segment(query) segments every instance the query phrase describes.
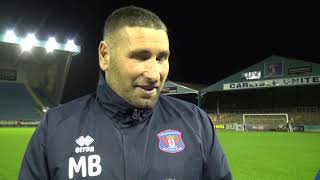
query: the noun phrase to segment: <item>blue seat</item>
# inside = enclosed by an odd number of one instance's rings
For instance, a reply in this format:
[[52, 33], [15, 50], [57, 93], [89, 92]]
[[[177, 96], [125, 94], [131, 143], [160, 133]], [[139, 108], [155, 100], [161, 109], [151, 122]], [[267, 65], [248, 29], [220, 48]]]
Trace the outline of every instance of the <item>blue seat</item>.
[[24, 84], [18, 83], [4, 82], [0, 82], [0, 120], [40, 120], [41, 118], [41, 114], [39, 113], [39, 109], [36, 104], [32, 97], [27, 90]]

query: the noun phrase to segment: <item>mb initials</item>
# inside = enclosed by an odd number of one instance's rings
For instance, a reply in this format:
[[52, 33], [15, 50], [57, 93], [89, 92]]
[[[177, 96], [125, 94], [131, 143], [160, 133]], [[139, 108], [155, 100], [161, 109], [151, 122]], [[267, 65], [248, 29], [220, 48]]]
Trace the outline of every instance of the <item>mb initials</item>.
[[77, 164], [76, 161], [74, 157], [70, 157], [69, 160], [69, 166], [68, 173], [69, 179], [73, 179], [75, 173], [79, 173], [81, 170], [81, 176], [84, 177], [88, 176], [91, 177], [97, 176], [101, 174], [102, 168], [100, 163], [101, 161], [101, 159], [99, 155], [91, 155], [86, 158], [85, 156], [81, 156]]

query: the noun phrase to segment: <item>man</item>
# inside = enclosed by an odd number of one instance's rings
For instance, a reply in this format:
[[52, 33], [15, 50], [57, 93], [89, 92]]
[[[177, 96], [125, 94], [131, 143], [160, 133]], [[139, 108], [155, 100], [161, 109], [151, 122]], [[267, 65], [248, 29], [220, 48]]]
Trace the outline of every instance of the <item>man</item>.
[[28, 146], [21, 168], [19, 178], [21, 180], [49, 180], [81, 179], [104, 180], [162, 180], [166, 179], [185, 180], [214, 180], [231, 179], [231, 174], [229, 170], [226, 158], [222, 150], [210, 120], [206, 113], [194, 105], [168, 96], [160, 95], [161, 90], [169, 72], [169, 42], [166, 27], [156, 14], [138, 7], [130, 6], [116, 10], [107, 18], [104, 31], [104, 38], [101, 42], [98, 49], [100, 67], [102, 71], [96, 93], [83, 97], [50, 110], [35, 132]]

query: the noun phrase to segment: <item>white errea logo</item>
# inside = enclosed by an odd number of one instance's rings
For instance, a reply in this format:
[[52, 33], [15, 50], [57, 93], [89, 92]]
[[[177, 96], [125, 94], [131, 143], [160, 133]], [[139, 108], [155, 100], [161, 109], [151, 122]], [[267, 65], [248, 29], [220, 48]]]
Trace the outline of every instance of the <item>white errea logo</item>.
[[[76, 161], [74, 157], [70, 157], [69, 160], [68, 173], [69, 179], [73, 179], [75, 173], [79, 173], [81, 170], [81, 173], [82, 177], [86, 177], [87, 175], [90, 177], [97, 176], [101, 174], [102, 168], [100, 164], [101, 160], [100, 156], [98, 155], [89, 155], [88, 157], [84, 156], [81, 156], [78, 161], [78, 164]], [[76, 143], [81, 147], [76, 147], [75, 150], [76, 153], [90, 152], [94, 152], [94, 146], [90, 146], [94, 140], [93, 138], [88, 135], [86, 137], [80, 136], [76, 141]]]
[[[75, 150], [76, 153], [89, 152], [94, 152], [94, 146], [90, 146], [94, 140], [93, 138], [88, 135], [86, 137], [80, 136], [75, 142], [81, 147], [76, 147]], [[86, 147], [83, 147], [84, 146]]]

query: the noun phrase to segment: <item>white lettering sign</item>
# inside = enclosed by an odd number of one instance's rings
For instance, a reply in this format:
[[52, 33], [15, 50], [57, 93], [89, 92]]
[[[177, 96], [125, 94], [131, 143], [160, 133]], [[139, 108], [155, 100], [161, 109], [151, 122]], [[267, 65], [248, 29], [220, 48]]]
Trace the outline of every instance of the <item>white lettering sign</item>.
[[320, 76], [310, 76], [306, 77], [300, 77], [290, 78], [278, 79], [274, 79], [259, 81], [251, 81], [245, 82], [229, 83], [223, 84], [223, 90], [230, 90], [245, 89], [264, 88], [269, 87], [288, 86], [306, 85], [313, 84], [320, 84]]

